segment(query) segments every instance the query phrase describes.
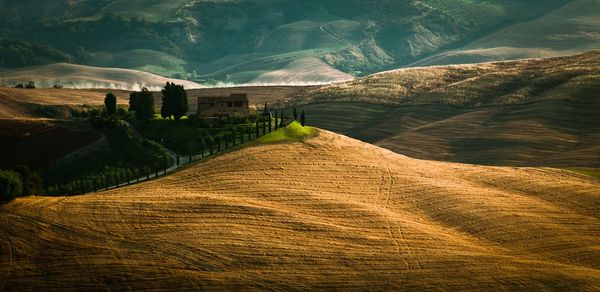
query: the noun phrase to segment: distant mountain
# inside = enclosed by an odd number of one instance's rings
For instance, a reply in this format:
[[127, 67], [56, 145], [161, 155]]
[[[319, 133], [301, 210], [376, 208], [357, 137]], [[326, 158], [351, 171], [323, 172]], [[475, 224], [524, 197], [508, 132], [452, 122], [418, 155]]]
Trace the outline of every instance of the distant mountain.
[[[499, 46], [484, 38], [522, 27], [555, 13], [560, 18], [561, 10], [570, 15], [573, 22], [588, 21], [586, 25], [572, 25], [578, 37], [589, 38], [581, 42], [573, 42], [563, 36], [560, 44], [571, 52], [590, 49], [590, 39], [595, 40], [599, 29], [592, 25], [595, 20], [594, 0], [534, 0], [528, 1], [506, 0], [344, 0], [252, 0], [203, 1], [189, 0], [164, 1], [156, 0], [58, 0], [52, 1], [30, 0], [0, 0], [0, 67], [18, 67], [63, 62], [71, 62], [94, 66], [127, 68], [206, 83], [261, 83], [266, 81], [319, 83], [344, 80], [351, 76], [361, 76], [388, 69], [401, 67], [447, 51], [465, 50], [478, 42], [486, 42], [485, 48]], [[528, 43], [528, 34], [537, 34], [540, 30], [523, 28], [518, 44], [511, 42], [508, 46], [529, 49], [538, 46]], [[569, 36], [569, 28], [557, 25], [543, 29], [550, 36], [561, 28], [563, 35]], [[299, 74], [295, 69], [310, 67], [313, 76]], [[563, 10], [576, 4], [577, 10]], [[477, 58], [461, 58], [467, 61], [477, 61]], [[585, 13], [585, 17], [577, 18], [578, 13]], [[493, 55], [487, 59], [499, 58], [497, 54]]]

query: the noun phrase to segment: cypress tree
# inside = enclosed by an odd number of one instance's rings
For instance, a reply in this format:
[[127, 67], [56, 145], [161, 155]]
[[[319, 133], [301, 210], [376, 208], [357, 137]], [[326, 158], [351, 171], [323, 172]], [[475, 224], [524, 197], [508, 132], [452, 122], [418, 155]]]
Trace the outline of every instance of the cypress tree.
[[305, 124], [305, 112], [306, 111], [302, 110], [301, 117], [301, 124], [304, 128]]
[[297, 120], [298, 119], [297, 110], [294, 106], [293, 110], [293, 114], [294, 120]]
[[282, 109], [281, 112], [281, 117], [280, 117], [281, 119], [279, 127], [282, 128], [284, 127], [284, 113]]
[[[155, 113], [154, 106], [154, 96], [147, 88], [143, 88], [141, 92], [137, 92], [135, 98], [135, 115], [138, 120], [142, 122], [148, 122], [153, 119]], [[131, 111], [131, 105], [130, 106]]]
[[133, 112], [137, 111], [138, 99], [138, 92], [131, 92], [129, 96], [129, 112]]
[[106, 113], [109, 115], [114, 115], [116, 111], [117, 98], [116, 97], [113, 93], [107, 93], [104, 101], [105, 105]]

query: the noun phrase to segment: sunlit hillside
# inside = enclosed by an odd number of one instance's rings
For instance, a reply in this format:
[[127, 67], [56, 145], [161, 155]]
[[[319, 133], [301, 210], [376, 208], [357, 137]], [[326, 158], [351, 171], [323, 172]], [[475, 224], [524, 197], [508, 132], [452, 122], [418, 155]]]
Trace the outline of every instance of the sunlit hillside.
[[511, 62], [395, 70], [340, 84], [310, 88], [289, 99], [287, 105], [306, 109], [313, 125], [357, 138], [415, 158], [493, 165], [544, 166], [564, 167], [573, 166], [600, 167], [600, 115], [600, 101], [597, 94], [600, 90], [598, 52], [571, 57]]
[[600, 232], [597, 204], [600, 187], [597, 180], [561, 171], [545, 169], [486, 167], [415, 160], [329, 132], [321, 132], [319, 137], [300, 142], [255, 146], [218, 157], [158, 180], [108, 192], [75, 197], [38, 197], [22, 198], [0, 207], [1, 233], [1, 288], [6, 289], [148, 289], [285, 289], [345, 288], [486, 290], [499, 289], [537, 290], [570, 287], [585, 290], [600, 289], [598, 242]]

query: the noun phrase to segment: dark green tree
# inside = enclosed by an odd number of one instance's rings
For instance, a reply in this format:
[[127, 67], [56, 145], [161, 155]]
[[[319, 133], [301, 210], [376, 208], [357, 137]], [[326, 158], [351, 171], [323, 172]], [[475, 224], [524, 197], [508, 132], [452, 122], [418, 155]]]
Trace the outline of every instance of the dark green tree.
[[154, 96], [147, 88], [143, 88], [140, 92], [137, 93], [135, 115], [138, 120], [145, 123], [153, 119], [155, 113], [154, 106]]
[[304, 128], [305, 124], [305, 112], [306, 111], [302, 110], [301, 116], [300, 118], [301, 124]]
[[26, 196], [35, 195], [39, 195], [43, 193], [43, 179], [36, 173], [32, 171], [26, 166], [15, 166], [12, 170], [18, 173], [21, 177], [23, 185], [23, 191], [22, 195]]
[[23, 191], [23, 185], [22, 180], [18, 172], [4, 170], [0, 170], [0, 201], [7, 201], [13, 199], [22, 195]]
[[139, 92], [131, 92], [129, 96], [129, 112], [133, 112], [137, 111], [137, 107], [138, 103], [137, 104]]
[[173, 117], [178, 120], [187, 113], [189, 108], [187, 98], [187, 93], [182, 85], [177, 85], [173, 83], [167, 82], [164, 88], [161, 92], [162, 93], [162, 97], [161, 116], [164, 118], [169, 118]]
[[277, 130], [279, 126], [279, 122], [278, 113], [276, 110], [275, 115], [275, 130]]
[[294, 106], [293, 113], [294, 120], [297, 120], [298, 119], [297, 110]]
[[281, 110], [281, 114], [279, 127], [282, 128], [284, 127], [284, 114], [283, 110]]
[[114, 115], [116, 111], [117, 98], [116, 97], [113, 93], [107, 93], [104, 101], [106, 113], [109, 115]]

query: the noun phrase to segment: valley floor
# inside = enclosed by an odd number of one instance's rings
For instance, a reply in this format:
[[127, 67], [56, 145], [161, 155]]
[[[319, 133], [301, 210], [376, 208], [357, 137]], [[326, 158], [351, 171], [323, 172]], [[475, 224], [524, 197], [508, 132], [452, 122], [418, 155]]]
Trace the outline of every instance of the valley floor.
[[77, 289], [212, 289], [216, 288], [281, 290], [302, 289], [361, 289], [534, 290], [547, 289], [600, 290], [600, 182], [594, 178], [563, 171], [540, 168], [489, 167], [412, 159], [383, 149], [323, 130], [319, 137], [300, 142], [255, 146], [214, 158], [155, 181], [101, 193], [75, 197], [37, 197], [21, 198], [0, 207], [0, 290]]

